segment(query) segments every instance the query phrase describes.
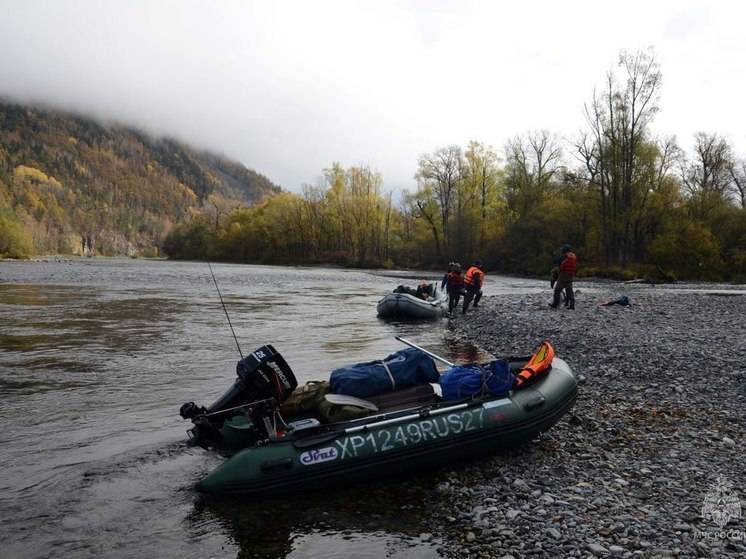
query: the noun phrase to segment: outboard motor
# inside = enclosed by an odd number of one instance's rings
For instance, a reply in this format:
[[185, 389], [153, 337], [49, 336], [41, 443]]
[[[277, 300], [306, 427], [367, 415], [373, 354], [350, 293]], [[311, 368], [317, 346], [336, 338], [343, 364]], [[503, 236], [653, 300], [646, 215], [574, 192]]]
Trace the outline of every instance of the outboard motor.
[[288, 364], [272, 345], [265, 345], [239, 361], [236, 368], [238, 377], [230, 389], [208, 408], [198, 406], [193, 402], [184, 403], [180, 409], [181, 418], [193, 420], [194, 426], [189, 432], [194, 443], [203, 446], [215, 445], [220, 446], [221, 440], [220, 429], [226, 419], [241, 414], [247, 415], [257, 431], [257, 440], [270, 435], [266, 431], [267, 420], [274, 416], [280, 403], [286, 400], [297, 386], [297, 380]]

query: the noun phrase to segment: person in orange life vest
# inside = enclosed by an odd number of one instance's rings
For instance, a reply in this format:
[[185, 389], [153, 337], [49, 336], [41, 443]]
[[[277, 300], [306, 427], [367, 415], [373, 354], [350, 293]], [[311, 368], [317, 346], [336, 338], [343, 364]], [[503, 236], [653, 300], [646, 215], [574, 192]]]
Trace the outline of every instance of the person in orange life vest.
[[483, 270], [483, 266], [481, 260], [476, 260], [472, 266], [468, 268], [464, 278], [465, 292], [462, 313], [465, 314], [473, 298], [474, 301], [474, 308], [478, 307], [478, 303], [481, 298], [482, 294], [481, 290], [484, 282], [485, 274]]
[[449, 296], [449, 313], [451, 313], [458, 304], [464, 284], [461, 269], [461, 265], [452, 261], [449, 265], [448, 272], [445, 274], [441, 283], [441, 289], [446, 288]]
[[564, 245], [561, 249], [562, 258], [559, 265], [559, 276], [554, 288], [554, 295], [553, 302], [549, 304], [553, 308], [558, 308], [563, 289], [566, 295], [566, 306], [571, 310], [575, 308], [575, 303], [573, 285], [573, 281], [577, 268], [577, 258], [570, 245]]

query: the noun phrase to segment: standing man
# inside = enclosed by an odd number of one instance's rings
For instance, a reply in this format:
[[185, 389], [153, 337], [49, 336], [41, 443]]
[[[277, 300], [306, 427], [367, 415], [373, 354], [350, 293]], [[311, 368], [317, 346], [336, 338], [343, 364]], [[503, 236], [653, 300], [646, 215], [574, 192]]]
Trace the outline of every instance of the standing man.
[[446, 288], [449, 298], [449, 314], [453, 312], [453, 309], [457, 307], [464, 284], [463, 276], [461, 272], [461, 264], [453, 262], [449, 264], [449, 271], [444, 277], [441, 284], [441, 289]]
[[559, 305], [560, 299], [563, 290], [565, 291], [566, 297], [566, 306], [572, 311], [575, 307], [575, 303], [573, 285], [573, 280], [577, 270], [577, 258], [570, 245], [565, 244], [561, 248], [561, 260], [559, 266], [559, 276], [554, 288], [554, 296], [553, 301], [549, 306], [556, 309]]
[[478, 303], [482, 295], [482, 287], [484, 282], [485, 274], [483, 270], [483, 265], [481, 260], [476, 260], [473, 265], [468, 268], [464, 278], [464, 283], [465, 291], [462, 314], [465, 314], [473, 298], [474, 300], [474, 308], [478, 307]]

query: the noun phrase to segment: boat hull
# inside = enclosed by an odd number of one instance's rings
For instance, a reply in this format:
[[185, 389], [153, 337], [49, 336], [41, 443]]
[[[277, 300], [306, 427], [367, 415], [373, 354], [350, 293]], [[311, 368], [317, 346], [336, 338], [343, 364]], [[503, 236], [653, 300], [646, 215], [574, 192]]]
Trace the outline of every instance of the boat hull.
[[379, 317], [387, 319], [435, 319], [441, 316], [443, 310], [444, 298], [438, 298], [433, 301], [425, 301], [409, 294], [403, 293], [389, 293], [378, 302], [377, 307], [377, 313]]
[[351, 483], [380, 478], [398, 477], [412, 471], [461, 462], [465, 459], [492, 453], [500, 449], [527, 441], [554, 425], [574, 404], [578, 388], [574, 376], [565, 362], [555, 357], [551, 371], [538, 382], [507, 397], [450, 405], [446, 403], [407, 411], [391, 417], [383, 416], [348, 422], [336, 429], [293, 440], [281, 440], [240, 451], [197, 484], [197, 489], [206, 493], [239, 493], [257, 495], [272, 495], [316, 490], [330, 484]]

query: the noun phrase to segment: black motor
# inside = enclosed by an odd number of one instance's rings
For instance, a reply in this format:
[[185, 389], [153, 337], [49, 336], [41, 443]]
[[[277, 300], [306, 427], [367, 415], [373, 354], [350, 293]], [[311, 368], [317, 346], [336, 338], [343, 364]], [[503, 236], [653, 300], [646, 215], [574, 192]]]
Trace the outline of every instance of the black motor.
[[[219, 430], [225, 420], [234, 415], [247, 412], [246, 408], [252, 407], [252, 415], [261, 409], [263, 414], [271, 414], [293, 391], [297, 385], [297, 381], [291, 369], [280, 353], [276, 351], [272, 345], [265, 345], [239, 361], [236, 368], [238, 377], [229, 390], [207, 409], [192, 402], [184, 403], [180, 409], [180, 416], [185, 419], [191, 419], [195, 426], [191, 431], [196, 444], [220, 444]], [[261, 405], [249, 406], [260, 401]]]

